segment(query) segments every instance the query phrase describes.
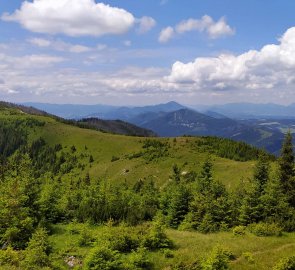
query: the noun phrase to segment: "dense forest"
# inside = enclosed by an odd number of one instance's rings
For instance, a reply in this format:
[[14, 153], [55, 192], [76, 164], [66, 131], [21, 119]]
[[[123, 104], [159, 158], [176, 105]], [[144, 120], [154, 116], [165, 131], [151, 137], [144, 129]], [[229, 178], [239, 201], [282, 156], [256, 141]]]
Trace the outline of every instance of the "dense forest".
[[[162, 251], [165, 258], [173, 257], [173, 251], [178, 247], [165, 231], [169, 229], [207, 234], [222, 232], [231, 232], [237, 237], [242, 237], [247, 233], [257, 236], [281, 236], [285, 233], [295, 231], [295, 183], [294, 158], [291, 132], [286, 135], [280, 158], [276, 160], [273, 156], [242, 143], [235, 143], [229, 140], [210, 137], [197, 141], [194, 146], [208, 155], [198, 170], [182, 171], [181, 164], [175, 164], [171, 167], [170, 180], [161, 186], [151, 178], [143, 176], [134, 183], [124, 182], [114, 182], [104, 178], [92, 178], [86, 169], [96, 161], [85, 146], [83, 154], [77, 153], [77, 146], [66, 147], [61, 144], [48, 144], [44, 138], [38, 137], [28, 140], [27, 128], [43, 127], [45, 122], [31, 118], [19, 120], [7, 119], [0, 122], [0, 151], [1, 159], [0, 182], [0, 269], [53, 269], [67, 269], [71, 267], [78, 269], [158, 269], [149, 258], [149, 252]], [[237, 188], [230, 190], [213, 176], [214, 166], [214, 155], [239, 161], [256, 160], [252, 179], [241, 180]], [[208, 255], [191, 262], [179, 261], [164, 269], [229, 269], [229, 263], [236, 255], [222, 246], [216, 246]], [[154, 162], [169, 155], [169, 143], [153, 139], [143, 139], [141, 151], [133, 154], [129, 159], [143, 158], [146, 163]], [[85, 255], [67, 256], [71, 252], [54, 248], [48, 238], [57, 234], [59, 226], [65, 226], [73, 238], [77, 237], [77, 246], [88, 249]], [[274, 269], [295, 269], [295, 257], [286, 257], [277, 263]], [[72, 173], [77, 168], [84, 173], [64, 181], [63, 175]], [[101, 233], [98, 237], [92, 230], [96, 227], [101, 228]], [[116, 162], [119, 158], [113, 155], [111, 162]]]

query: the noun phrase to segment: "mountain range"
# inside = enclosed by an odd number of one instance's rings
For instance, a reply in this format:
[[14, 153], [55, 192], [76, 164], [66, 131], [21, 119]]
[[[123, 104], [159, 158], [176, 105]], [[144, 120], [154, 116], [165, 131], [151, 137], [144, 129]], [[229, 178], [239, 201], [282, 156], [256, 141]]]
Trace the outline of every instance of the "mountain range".
[[[160, 104], [152, 106], [134, 107], [121, 107], [102, 105], [79, 105], [67, 104], [63, 105], [35, 103], [27, 103], [25, 104], [59, 116], [65, 118], [72, 118], [81, 123], [81, 118], [86, 123], [94, 128], [111, 132], [116, 133], [124, 126], [124, 131], [120, 133], [126, 135], [149, 136], [157, 135], [163, 137], [170, 137], [187, 135], [192, 136], [215, 136], [229, 138], [238, 141], [242, 141], [267, 150], [272, 153], [278, 155], [280, 150], [282, 141], [287, 130], [295, 131], [295, 118], [293, 117], [292, 110], [295, 112], [295, 105], [285, 106], [273, 104], [259, 104], [241, 103], [211, 106], [197, 106], [199, 111], [172, 101], [164, 104]], [[131, 132], [128, 130], [126, 122], [132, 124]], [[121, 120], [107, 123], [101, 120]], [[124, 121], [123, 125], [120, 121]]]

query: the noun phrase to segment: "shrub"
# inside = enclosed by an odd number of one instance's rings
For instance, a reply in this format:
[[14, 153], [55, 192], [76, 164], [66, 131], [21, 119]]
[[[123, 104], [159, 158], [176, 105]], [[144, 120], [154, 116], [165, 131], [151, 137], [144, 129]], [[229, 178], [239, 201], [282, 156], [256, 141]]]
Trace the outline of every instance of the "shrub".
[[85, 260], [84, 267], [86, 270], [117, 270], [122, 269], [122, 263], [118, 251], [115, 251], [105, 246], [97, 246], [91, 250], [89, 254], [86, 258]]
[[252, 253], [250, 252], [245, 252], [242, 254], [245, 259], [250, 263], [254, 263], [255, 261]]
[[94, 236], [93, 236], [91, 231], [85, 227], [81, 230], [80, 235], [78, 239], [78, 245], [81, 247], [90, 246], [95, 240]]
[[113, 250], [114, 250], [125, 253], [132, 252], [130, 251], [135, 250], [139, 247], [140, 241], [137, 235], [128, 228], [124, 227], [120, 227], [115, 230], [116, 231], [110, 232], [106, 235], [106, 239], [108, 242], [108, 246]]
[[273, 269], [274, 270], [294, 270], [295, 268], [295, 256], [291, 256], [291, 257], [284, 258], [279, 261], [275, 266]]
[[163, 225], [158, 222], [155, 222], [151, 228], [149, 233], [144, 237], [143, 242], [143, 246], [149, 249], [150, 250], [152, 250], [164, 248], [171, 248], [173, 245], [172, 241], [168, 238], [164, 231], [164, 229]]
[[278, 225], [274, 223], [264, 223], [260, 222], [262, 223], [253, 224], [249, 225], [249, 228], [250, 232], [257, 236], [282, 236], [282, 228]]
[[168, 249], [164, 249], [163, 252], [165, 258], [174, 258], [174, 255], [172, 251]]
[[242, 225], [238, 226], [237, 226], [233, 228], [233, 233], [236, 237], [237, 236], [245, 235], [246, 231], [246, 227], [244, 226], [240, 226]]
[[80, 224], [77, 222], [78, 221], [74, 219], [73, 222], [71, 222], [68, 226], [68, 230], [70, 234], [80, 234], [81, 228]]
[[137, 251], [133, 251], [130, 256], [129, 258], [131, 266], [130, 264], [129, 268], [136, 270], [141, 269], [150, 269], [152, 265], [147, 256], [147, 250], [144, 248], [138, 248]]
[[0, 250], [0, 266], [5, 266], [3, 265], [10, 266], [14, 266], [18, 267], [19, 265], [20, 257], [21, 257], [19, 252], [14, 250], [13, 249], [13, 248], [9, 246], [6, 250]]
[[204, 259], [201, 263], [201, 269], [206, 270], [224, 270], [229, 269], [229, 268], [228, 264], [229, 260], [233, 258], [233, 254], [231, 252], [224, 248], [220, 246], [218, 246], [214, 248], [207, 258]]

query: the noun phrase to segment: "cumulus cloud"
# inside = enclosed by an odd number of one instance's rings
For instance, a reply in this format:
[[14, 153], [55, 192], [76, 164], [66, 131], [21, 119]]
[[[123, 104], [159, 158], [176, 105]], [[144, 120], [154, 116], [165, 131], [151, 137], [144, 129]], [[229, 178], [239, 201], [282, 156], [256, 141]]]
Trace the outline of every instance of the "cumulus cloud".
[[169, 41], [171, 39], [172, 39], [175, 34], [175, 33], [174, 29], [170, 26], [165, 28], [160, 32], [160, 34], [158, 40], [161, 43], [165, 43]]
[[215, 39], [223, 36], [232, 35], [234, 34], [234, 30], [227, 24], [225, 19], [224, 17], [220, 18], [216, 23], [209, 15], [205, 15], [200, 19], [192, 19], [185, 20], [179, 23], [175, 28], [177, 33], [181, 34], [187, 32], [193, 31], [206, 32], [210, 38]]
[[286, 31], [279, 41], [279, 44], [270, 44], [265, 46], [260, 50], [251, 50], [240, 55], [226, 54], [222, 54], [217, 57], [201, 57], [196, 59], [192, 62], [188, 63], [177, 62], [173, 64], [170, 75], [166, 77], [167, 81], [180, 84], [189, 84], [196, 89], [221, 90], [257, 90], [274, 89], [295, 87], [295, 26]]
[[116, 35], [125, 33], [134, 25], [135, 19], [133, 15], [127, 11], [116, 7], [112, 7], [103, 3], [97, 3], [93, 0], [49, 0], [33, 0], [33, 2], [25, 1], [18, 10], [11, 14], [6, 13], [2, 15], [2, 20], [20, 23], [24, 28], [36, 33], [59, 34], [65, 34], [71, 36], [100, 36], [108, 34], [112, 34]]
[[156, 26], [156, 21], [151, 17], [150, 17], [145, 16], [140, 19], [139, 20], [139, 24], [138, 33], [142, 34], [147, 32], [151, 30], [152, 28]]
[[[174, 28], [171, 27], [164, 28], [160, 34], [159, 41], [163, 43], [168, 41], [176, 34], [183, 34], [187, 32], [196, 31], [203, 33], [204, 31], [208, 36], [209, 38], [214, 39], [230, 35], [232, 35], [235, 33], [234, 29], [229, 26], [226, 21], [225, 17], [220, 18], [218, 21], [214, 21], [210, 16], [206, 15], [205, 15], [200, 19], [195, 19], [191, 18], [187, 20], [182, 21], [175, 26]], [[160, 41], [160, 39], [161, 35], [165, 36], [165, 30], [167, 33], [168, 29], [169, 28], [169, 31], [170, 35], [166, 33], [167, 38], [163, 38], [163, 41]]]

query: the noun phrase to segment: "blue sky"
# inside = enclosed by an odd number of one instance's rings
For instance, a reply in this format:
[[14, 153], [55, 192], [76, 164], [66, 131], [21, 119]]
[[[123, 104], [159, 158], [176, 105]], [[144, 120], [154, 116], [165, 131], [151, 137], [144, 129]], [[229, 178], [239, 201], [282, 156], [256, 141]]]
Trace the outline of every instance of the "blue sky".
[[206, 104], [239, 102], [274, 103], [289, 104], [295, 101], [295, 27], [295, 2], [288, 0], [259, 1], [225, 0], [148, 0], [136, 1], [132, 0], [116, 1], [72, 0], [39, 0], [23, 1], [15, 0], [5, 1], [1, 0], [0, 8], [0, 99], [17, 102], [34, 101], [57, 103], [78, 103], [91, 104], [104, 103], [118, 105], [143, 105], [174, 100], [186, 104]]

